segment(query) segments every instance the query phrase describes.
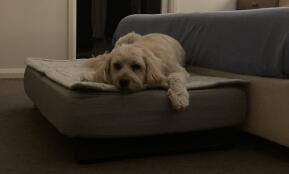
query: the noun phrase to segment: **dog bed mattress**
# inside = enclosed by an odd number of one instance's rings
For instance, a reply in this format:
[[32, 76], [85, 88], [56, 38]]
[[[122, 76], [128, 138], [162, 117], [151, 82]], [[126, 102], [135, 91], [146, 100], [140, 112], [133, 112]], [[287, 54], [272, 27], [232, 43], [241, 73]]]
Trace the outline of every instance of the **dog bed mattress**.
[[123, 94], [116, 91], [98, 91], [94, 89], [69, 89], [50, 79], [44, 74], [28, 66], [25, 71], [24, 84], [25, 90], [27, 94], [46, 119], [60, 132], [66, 136], [74, 138], [113, 138], [176, 133], [205, 130], [233, 126], [240, 124], [244, 119], [246, 111], [246, 95], [244, 90], [239, 87], [241, 84], [233, 84], [225, 85], [213, 88], [203, 89], [189, 90], [190, 96], [190, 105], [185, 111], [177, 111], [173, 110], [168, 99], [166, 90], [158, 89], [151, 89], [129, 94]]

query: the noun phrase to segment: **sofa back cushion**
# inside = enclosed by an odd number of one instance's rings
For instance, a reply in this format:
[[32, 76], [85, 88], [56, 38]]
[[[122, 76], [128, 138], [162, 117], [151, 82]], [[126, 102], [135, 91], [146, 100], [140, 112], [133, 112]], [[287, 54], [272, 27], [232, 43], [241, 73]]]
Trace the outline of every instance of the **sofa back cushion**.
[[155, 33], [162, 33], [170, 35], [179, 41], [185, 49], [187, 56], [187, 64], [197, 66], [216, 69], [243, 74], [273, 77], [284, 78], [289, 77], [289, 24], [289, 8], [270, 8], [266, 9], [248, 10], [219, 12], [202, 12], [188, 13], [170, 14], [148, 15], [142, 14], [129, 16], [125, 18], [119, 23], [114, 36], [114, 40], [132, 31], [142, 34]]

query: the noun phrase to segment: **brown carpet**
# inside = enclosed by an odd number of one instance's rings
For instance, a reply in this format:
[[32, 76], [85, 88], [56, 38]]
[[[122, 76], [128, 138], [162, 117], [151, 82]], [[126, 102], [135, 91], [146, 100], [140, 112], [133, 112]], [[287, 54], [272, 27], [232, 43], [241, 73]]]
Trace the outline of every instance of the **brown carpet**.
[[217, 173], [224, 174], [256, 174], [289, 173], [289, 152], [288, 148], [283, 148], [272, 143], [248, 136], [242, 139], [242, 143], [231, 149], [224, 150], [175, 155], [169, 156], [163, 156], [135, 159], [131, 159], [109, 162], [84, 165], [79, 165], [74, 161], [73, 152], [69, 140], [59, 134], [41, 115], [38, 111], [33, 109], [31, 103], [24, 93], [22, 80], [0, 80], [0, 174], [85, 174], [90, 174], [94, 173], [105, 174], [177, 174], [190, 173], [201, 174], [213, 174]]

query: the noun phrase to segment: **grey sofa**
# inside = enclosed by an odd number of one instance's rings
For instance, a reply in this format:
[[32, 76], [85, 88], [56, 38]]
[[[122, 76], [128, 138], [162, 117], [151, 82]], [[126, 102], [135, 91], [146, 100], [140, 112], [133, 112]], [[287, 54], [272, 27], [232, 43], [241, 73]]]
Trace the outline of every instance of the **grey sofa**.
[[250, 84], [247, 89], [248, 95], [248, 113], [245, 121], [240, 128], [246, 131], [282, 145], [289, 147], [289, 79], [289, 7], [282, 8], [273, 8], [226, 12], [216, 12], [185, 14], [175, 14], [154, 16], [150, 15], [137, 15], [128, 17], [121, 22], [115, 36], [116, 39], [120, 36], [130, 31], [134, 31], [144, 34], [152, 32], [156, 32], [165, 33], [173, 36], [179, 40], [185, 48], [187, 54], [187, 64], [190, 70], [199, 74], [248, 80]]
[[[188, 150], [191, 146], [200, 148], [226, 144], [233, 138], [232, 131], [237, 127], [243, 127], [248, 131], [283, 144], [288, 143], [288, 136], [282, 136], [289, 132], [287, 123], [289, 112], [287, 106], [289, 100], [287, 87], [288, 87], [288, 48], [289, 9], [284, 7], [279, 9], [272, 9], [245, 11], [150, 15], [134, 15], [124, 18], [120, 23], [115, 33], [114, 40], [131, 31], [143, 34], [155, 32], [168, 34], [181, 42], [187, 53], [187, 68], [191, 71], [213, 76], [234, 77], [250, 80], [250, 84], [246, 91], [244, 87], [231, 85], [206, 89], [190, 90], [190, 107], [184, 111], [178, 112], [172, 110], [167, 98], [165, 91], [156, 89], [139, 92], [127, 95], [116, 92], [102, 92], [87, 90], [83, 91], [69, 90], [47, 78], [42, 74], [29, 67], [26, 68], [24, 86], [27, 94], [46, 119], [62, 134], [78, 142], [78, 159], [83, 160], [96, 159], [100, 160], [112, 157], [120, 157], [124, 155], [148, 154], [179, 150]], [[247, 91], [249, 95], [249, 113], [247, 113]], [[272, 125], [275, 121], [279, 126]]]

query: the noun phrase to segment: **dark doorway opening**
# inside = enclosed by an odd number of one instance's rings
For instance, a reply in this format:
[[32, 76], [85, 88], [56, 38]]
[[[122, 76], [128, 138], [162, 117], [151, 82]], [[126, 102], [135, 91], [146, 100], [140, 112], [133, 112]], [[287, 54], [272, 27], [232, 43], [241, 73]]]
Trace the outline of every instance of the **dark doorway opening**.
[[119, 1], [115, 0], [77, 0], [77, 58], [87, 58], [109, 51], [113, 48], [112, 41], [113, 34], [120, 20], [125, 17], [132, 14], [157, 14], [161, 12], [161, 0], [123, 0]]

